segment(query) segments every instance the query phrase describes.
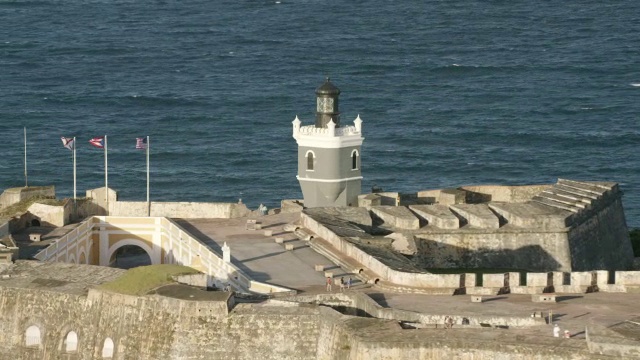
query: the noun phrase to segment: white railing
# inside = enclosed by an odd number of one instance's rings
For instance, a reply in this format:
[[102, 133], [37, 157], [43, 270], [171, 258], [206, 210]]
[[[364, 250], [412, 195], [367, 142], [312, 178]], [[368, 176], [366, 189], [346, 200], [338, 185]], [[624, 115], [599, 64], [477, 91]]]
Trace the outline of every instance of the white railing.
[[334, 129], [330, 128], [318, 128], [313, 125], [300, 127], [298, 132], [302, 135], [319, 135], [334, 136], [355, 135], [359, 135], [360, 133], [355, 126], [350, 126], [338, 127]]

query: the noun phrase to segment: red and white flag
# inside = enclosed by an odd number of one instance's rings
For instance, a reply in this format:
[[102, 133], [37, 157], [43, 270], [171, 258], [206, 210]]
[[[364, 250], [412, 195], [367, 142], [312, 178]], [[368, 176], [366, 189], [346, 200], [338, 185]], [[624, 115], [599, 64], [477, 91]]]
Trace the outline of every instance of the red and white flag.
[[145, 137], [140, 137], [136, 138], [136, 149], [147, 149], [147, 138]]
[[105, 143], [104, 138], [104, 136], [99, 136], [101, 137], [95, 137], [90, 140], [89, 141], [90, 144], [95, 147], [100, 149], [104, 148]]

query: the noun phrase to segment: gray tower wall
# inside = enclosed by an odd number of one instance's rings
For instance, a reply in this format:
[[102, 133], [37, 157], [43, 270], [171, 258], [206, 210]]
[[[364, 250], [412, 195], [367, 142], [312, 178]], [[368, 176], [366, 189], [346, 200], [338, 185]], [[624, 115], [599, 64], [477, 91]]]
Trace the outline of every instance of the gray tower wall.
[[[305, 200], [305, 207], [340, 206], [357, 205], [357, 197], [361, 192], [361, 155], [360, 146], [352, 146], [341, 148], [321, 148], [300, 146], [298, 152], [298, 175], [300, 179], [327, 180], [335, 180], [357, 178], [357, 179], [329, 182], [306, 180], [300, 180], [300, 184]], [[306, 155], [308, 151], [313, 151], [315, 158], [313, 171], [307, 171], [307, 160]], [[352, 170], [352, 150], [358, 150], [358, 165], [356, 170]]]

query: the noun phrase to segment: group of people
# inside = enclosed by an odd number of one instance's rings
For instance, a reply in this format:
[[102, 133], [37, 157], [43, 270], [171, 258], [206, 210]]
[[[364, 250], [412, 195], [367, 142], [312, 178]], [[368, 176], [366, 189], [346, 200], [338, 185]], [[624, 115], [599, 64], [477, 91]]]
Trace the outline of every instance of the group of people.
[[[352, 277], [348, 277], [345, 281], [345, 277], [341, 277], [339, 281], [340, 289], [341, 292], [345, 291], [345, 288], [350, 290], [352, 283]], [[331, 277], [327, 277], [326, 280], [326, 291], [331, 293], [332, 289], [332, 285], [333, 281]]]
[[[561, 330], [557, 323], [556, 325], [555, 323], [553, 330], [553, 336], [557, 338], [561, 337], [560, 336], [560, 332]], [[571, 335], [569, 330], [565, 330], [563, 334], [563, 338], [570, 338], [571, 336]]]

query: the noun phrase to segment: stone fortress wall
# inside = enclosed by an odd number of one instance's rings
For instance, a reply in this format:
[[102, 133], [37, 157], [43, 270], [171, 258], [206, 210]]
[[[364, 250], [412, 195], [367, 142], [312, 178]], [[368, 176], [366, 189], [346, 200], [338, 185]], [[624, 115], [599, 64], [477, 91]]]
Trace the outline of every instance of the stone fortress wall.
[[[617, 292], [640, 291], [640, 271], [603, 271], [565, 272], [526, 272], [484, 273], [440, 274], [421, 272], [407, 272], [394, 269], [352, 243], [337, 235], [323, 224], [307, 214], [301, 213], [301, 226], [312, 233], [311, 246], [350, 272], [357, 274], [365, 281], [393, 290], [402, 292], [454, 294], [459, 293], [486, 295], [507, 292], [525, 294], [541, 294], [545, 292], [570, 293], [584, 293], [590, 291]], [[322, 242], [329, 243], [329, 247], [323, 246]], [[331, 253], [330, 247], [337, 252]]]
[[39, 186], [37, 187], [27, 187], [11, 188], [4, 190], [0, 196], [0, 209], [4, 208], [25, 200], [36, 197], [41, 197], [50, 198], [55, 197], [55, 186]]
[[[115, 190], [109, 189], [108, 198], [109, 196], [109, 216], [121, 216], [140, 217], [149, 215], [153, 217], [186, 218], [232, 218], [247, 216], [251, 211], [242, 203], [176, 202], [162, 202], [152, 201], [149, 203], [142, 201], [120, 201]], [[86, 195], [93, 207], [95, 212], [87, 215], [106, 215], [106, 210], [107, 206], [105, 192], [105, 187], [87, 190]]]
[[131, 245], [139, 246], [147, 252], [153, 264], [178, 264], [192, 267], [208, 275], [207, 285], [220, 288], [229, 283], [233, 288], [262, 294], [287, 293], [296, 293], [285, 288], [253, 280], [240, 269], [217, 253], [169, 219], [158, 217], [110, 217], [92, 217], [85, 220], [72, 230], [59, 238], [51, 245], [34, 256], [37, 260], [48, 262], [74, 263], [109, 266], [116, 251], [122, 246]]
[[[406, 311], [381, 308], [363, 294], [331, 294], [268, 302], [264, 304], [235, 304], [230, 293], [220, 293], [227, 297], [213, 301], [184, 300], [155, 295], [137, 297], [106, 292], [91, 288], [87, 290], [61, 290], [70, 286], [61, 273], [85, 270], [99, 275], [102, 270], [88, 265], [51, 264], [57, 267], [28, 272], [31, 276], [18, 275], [13, 279], [11, 272], [5, 272], [0, 281], [0, 295], [3, 300], [0, 307], [0, 359], [22, 360], [41, 359], [229, 359], [354, 359], [443, 359], [460, 352], [479, 360], [511, 358], [517, 348], [518, 359], [604, 359], [603, 355], [592, 354], [585, 346], [575, 347], [553, 346], [545, 341], [526, 341], [504, 334], [500, 341], [475, 340], [461, 333], [457, 336], [450, 332], [436, 329], [419, 332], [402, 328], [400, 322], [431, 324], [441, 318]], [[494, 319], [480, 316], [471, 320], [469, 327], [481, 331], [480, 323], [504, 322], [525, 327], [538, 325], [544, 319], [525, 317], [518, 319]], [[345, 310], [345, 316], [330, 307]]]
[[[106, 293], [93, 290], [86, 296], [59, 292], [9, 288], [2, 287], [0, 295], [4, 299], [0, 308], [0, 359], [104, 359], [227, 359], [232, 354], [235, 359], [315, 359], [319, 324], [318, 311], [251, 311], [251, 306], [237, 305], [230, 317], [226, 302], [180, 300], [155, 296], [137, 297]], [[77, 347], [67, 348], [69, 334], [73, 331], [76, 335]], [[26, 335], [29, 327], [34, 327], [30, 333], [31, 339]], [[37, 337], [33, 336], [33, 329], [37, 329]], [[111, 343], [113, 355], [109, 356]]]
[[555, 184], [523, 186], [468, 186], [455, 189], [428, 190], [412, 194], [384, 193], [360, 196], [360, 203], [388, 227], [400, 233], [409, 234], [413, 253], [423, 268], [494, 268], [527, 269], [534, 271], [584, 271], [598, 269], [627, 270], [633, 267], [633, 254], [626, 224], [619, 187], [616, 183], [584, 182], [561, 179]]

